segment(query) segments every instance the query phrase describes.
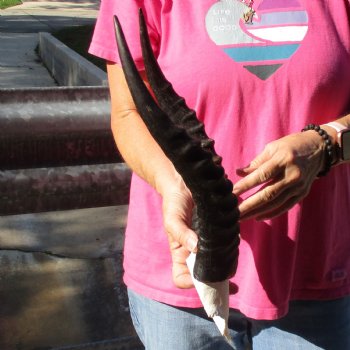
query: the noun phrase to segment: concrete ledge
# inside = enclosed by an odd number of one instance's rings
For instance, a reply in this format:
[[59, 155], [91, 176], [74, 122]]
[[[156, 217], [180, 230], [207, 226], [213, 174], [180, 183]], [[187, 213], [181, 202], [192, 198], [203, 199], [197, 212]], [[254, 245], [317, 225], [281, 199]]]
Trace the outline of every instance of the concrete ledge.
[[[115, 254], [115, 258], [95, 259], [78, 259], [62, 258], [46, 253], [3, 250], [0, 257], [0, 277], [1, 281], [0, 296], [1, 301], [0, 314], [0, 349], [5, 350], [38, 350], [62, 348], [71, 349], [107, 349], [130, 350], [141, 349], [136, 344], [137, 340], [130, 319], [125, 287], [122, 282], [121, 272], [122, 260], [122, 254]], [[116, 340], [121, 339], [120, 345]], [[106, 346], [112, 344], [119, 346]], [[132, 340], [131, 344], [126, 340]]]
[[0, 350], [32, 350], [36, 349], [75, 350], [130, 350], [143, 349], [135, 334], [130, 318], [125, 286], [122, 281], [122, 251], [127, 211], [127, 205], [120, 206], [8, 216], [0, 217]]
[[0, 216], [0, 252], [4, 250], [15, 250], [30, 253], [44, 253], [53, 255], [57, 257], [76, 259], [87, 259], [114, 258], [117, 254], [122, 252], [124, 241], [124, 234], [126, 223], [128, 205], [117, 206], [48, 212], [17, 215]]
[[60, 86], [107, 86], [108, 84], [106, 73], [84, 58], [55, 38], [50, 33], [42, 32], [39, 35], [39, 53], [44, 63]]

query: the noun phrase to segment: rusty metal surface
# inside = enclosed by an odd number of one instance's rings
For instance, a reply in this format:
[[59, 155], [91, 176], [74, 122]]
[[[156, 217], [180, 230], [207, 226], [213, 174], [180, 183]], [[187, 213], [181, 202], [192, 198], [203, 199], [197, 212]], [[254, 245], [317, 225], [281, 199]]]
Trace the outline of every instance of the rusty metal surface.
[[98, 131], [71, 132], [62, 134], [52, 133], [52, 135], [44, 134], [36, 134], [35, 137], [31, 136], [0, 136], [0, 170], [10, 169], [36, 168], [69, 165], [99, 164], [117, 162], [121, 162], [121, 158], [115, 144], [111, 131], [98, 130]]
[[0, 89], [0, 101], [1, 105], [0, 114], [0, 124], [1, 130], [6, 130], [9, 136], [26, 135], [30, 136], [39, 133], [55, 133], [92, 130], [105, 130], [110, 128], [110, 105], [108, 88], [104, 87], [55, 87], [52, 88]]
[[121, 158], [114, 142], [110, 128], [110, 104], [108, 87], [57, 87], [54, 88], [0, 89], [0, 169], [18, 169], [28, 167], [37, 167], [86, 164], [96, 164], [120, 162]]
[[114, 164], [103, 164], [79, 166], [31, 169], [10, 170], [0, 171], [0, 215], [7, 215], [84, 208], [128, 204], [131, 170], [123, 163], [116, 163]]

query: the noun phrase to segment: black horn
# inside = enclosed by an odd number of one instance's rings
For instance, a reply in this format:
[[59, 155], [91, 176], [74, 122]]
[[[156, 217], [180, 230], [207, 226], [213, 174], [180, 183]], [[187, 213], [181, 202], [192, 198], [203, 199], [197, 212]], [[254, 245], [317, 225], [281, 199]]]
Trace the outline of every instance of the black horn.
[[206, 149], [212, 153], [214, 162], [221, 164], [222, 158], [215, 153], [214, 146], [214, 140], [208, 137], [204, 128], [204, 124], [199, 121], [194, 110], [188, 108], [183, 97], [179, 96], [173, 88], [172, 84], [166, 79], [154, 55], [150, 42], [145, 21], [141, 8], [139, 12], [140, 34], [142, 51], [147, 77], [153, 92], [162, 110], [173, 120], [175, 124], [180, 125], [185, 128], [188, 134], [200, 141], [203, 148]]
[[196, 216], [194, 220], [194, 228], [199, 237], [198, 248], [194, 270], [194, 277], [203, 282], [213, 282], [222, 281], [233, 276], [237, 268], [239, 237], [239, 227], [238, 222], [239, 214], [236, 197], [232, 193], [233, 186], [220, 163], [220, 157], [215, 153], [213, 140], [209, 139], [204, 130], [203, 124], [199, 122], [194, 111], [188, 108], [183, 98], [177, 95], [171, 85], [165, 78], [157, 63], [150, 45], [146, 26], [140, 10], [140, 33], [146, 72], [152, 89], [158, 101], [155, 101], [140, 77], [131, 55], [121, 27], [117, 17], [115, 15], [115, 27], [117, 44], [124, 73], [138, 112], [144, 121], [152, 136], [172, 162], [191, 192], [196, 208]]

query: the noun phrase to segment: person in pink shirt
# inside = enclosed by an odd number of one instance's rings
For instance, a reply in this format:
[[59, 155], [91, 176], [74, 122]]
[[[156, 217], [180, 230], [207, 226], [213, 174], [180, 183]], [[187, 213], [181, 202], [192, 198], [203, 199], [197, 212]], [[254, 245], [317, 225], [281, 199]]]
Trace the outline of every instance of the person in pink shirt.
[[350, 173], [347, 138], [350, 124], [350, 2], [346, 0], [309, 1], [303, 0], [208, 0], [196, 1], [148, 0], [103, 0], [89, 52], [106, 59], [112, 105], [111, 126], [119, 150], [133, 171], [124, 253], [124, 280], [128, 288], [131, 312], [136, 330], [147, 349], [227, 349], [231, 348], [220, 335], [214, 325], [205, 315], [185, 262], [186, 257], [197, 248], [197, 236], [190, 226], [193, 205], [192, 196], [179, 174], [147, 130], [137, 111], [125, 80], [115, 40], [113, 14], [118, 16], [136, 64], [147, 86], [138, 30], [138, 9], [142, 8], [155, 54], [164, 74], [204, 124], [207, 134], [215, 140], [215, 148], [240, 200], [240, 238], [238, 269], [231, 282], [238, 287], [230, 297], [230, 334], [237, 349], [350, 349]]

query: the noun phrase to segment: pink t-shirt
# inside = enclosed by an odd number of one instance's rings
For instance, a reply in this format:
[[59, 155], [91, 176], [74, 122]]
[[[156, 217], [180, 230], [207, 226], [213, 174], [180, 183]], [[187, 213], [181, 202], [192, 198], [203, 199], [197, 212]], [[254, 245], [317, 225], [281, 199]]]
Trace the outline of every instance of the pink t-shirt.
[[[215, 147], [231, 180], [238, 181], [235, 169], [247, 165], [271, 141], [291, 133], [299, 132], [308, 123], [322, 124], [335, 119], [350, 110], [350, 5], [348, 0], [255, 0], [253, 8], [256, 13], [245, 22], [241, 17], [249, 10], [242, 0], [202, 0], [198, 1], [146, 0], [102, 0], [101, 9], [91, 47], [90, 52], [107, 60], [119, 62], [114, 36], [113, 15], [117, 13], [139, 69], [143, 68], [138, 33], [138, 7], [143, 8], [155, 53], [166, 77], [172, 82], [176, 91], [186, 99], [188, 105], [196, 110], [199, 118], [204, 122], [208, 135], [216, 140]], [[241, 240], [238, 270], [233, 280], [239, 287], [238, 293], [230, 297], [230, 306], [240, 310], [249, 317], [260, 319], [274, 319], [287, 314], [289, 299], [323, 299], [340, 297], [350, 293], [350, 169], [347, 164], [335, 168], [325, 177], [315, 181], [307, 198], [280, 217], [262, 222], [250, 220], [241, 224]], [[135, 174], [132, 179], [128, 221], [125, 240], [124, 281], [129, 287], [146, 296], [175, 306], [194, 307], [201, 306], [196, 290], [180, 290], [173, 285], [171, 274], [171, 260], [161, 214], [161, 199], [157, 193]]]

